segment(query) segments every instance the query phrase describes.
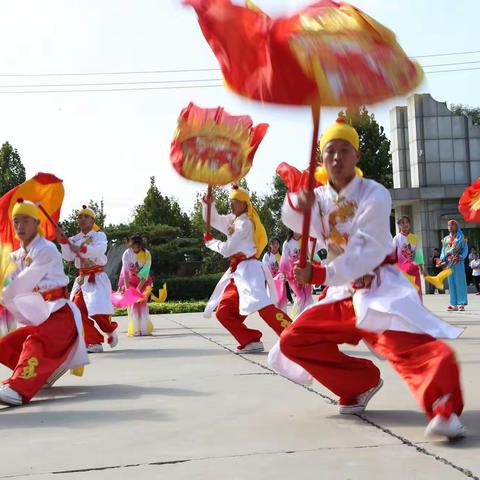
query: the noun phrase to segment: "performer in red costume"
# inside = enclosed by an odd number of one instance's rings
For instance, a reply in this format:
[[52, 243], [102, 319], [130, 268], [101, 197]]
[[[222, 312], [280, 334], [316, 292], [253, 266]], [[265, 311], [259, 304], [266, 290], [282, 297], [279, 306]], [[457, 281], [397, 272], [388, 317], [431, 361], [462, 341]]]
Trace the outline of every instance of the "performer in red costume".
[[358, 133], [340, 119], [323, 133], [320, 143], [323, 163], [328, 173], [328, 184], [315, 189], [314, 196], [289, 194], [284, 204], [282, 217], [285, 224], [294, 231], [300, 230], [305, 208], [312, 208], [312, 235], [324, 239], [329, 255], [325, 266], [307, 263], [305, 268], [295, 268], [295, 276], [300, 283], [327, 284], [328, 288], [318, 303], [306, 309], [289, 328], [281, 334], [280, 348], [283, 355], [300, 366], [339, 397], [339, 413], [350, 414], [362, 412], [371, 398], [382, 386], [379, 369], [368, 359], [353, 357], [339, 351], [338, 344], [356, 344], [363, 340], [378, 354], [387, 359], [400, 376], [406, 381], [415, 398], [430, 420], [426, 433], [455, 438], [466, 435], [459, 418], [463, 408], [458, 365], [451, 347], [436, 338], [456, 338], [462, 331], [437, 318], [423, 306], [415, 289], [392, 260], [392, 238], [390, 232], [391, 197], [388, 191], [375, 181], [361, 178], [355, 174], [355, 167], [360, 158]]
[[39, 209], [35, 204], [21, 200], [13, 207], [12, 214], [13, 226], [22, 246], [12, 254], [16, 267], [3, 294], [3, 300], [7, 308], [17, 321], [26, 325], [8, 334], [0, 339], [0, 362], [14, 371], [0, 389], [0, 402], [9, 405], [19, 405], [30, 400], [45, 384], [51, 384], [69, 368], [78, 367], [88, 363], [82, 329], [80, 312], [68, 299], [67, 283], [68, 279], [63, 270], [62, 258], [54, 244], [44, 238], [39, 230]]
[[[262, 332], [244, 326], [247, 315], [257, 312], [268, 325], [279, 335], [292, 322], [287, 315], [274, 305], [276, 301], [276, 291], [269, 268], [258, 260], [267, 243], [267, 235], [246, 191], [234, 185], [230, 197], [231, 215], [220, 215], [213, 204], [211, 222], [213, 227], [225, 234], [228, 239], [224, 242], [215, 239], [210, 235], [205, 235], [205, 245], [210, 249], [230, 258], [230, 267], [218, 283], [206, 307], [204, 315], [208, 318], [215, 309], [218, 320], [235, 338], [239, 344], [237, 348], [239, 353], [263, 352], [264, 347], [261, 341]], [[270, 295], [267, 294], [266, 284], [267, 284]], [[206, 208], [204, 208], [204, 217], [206, 217]]]

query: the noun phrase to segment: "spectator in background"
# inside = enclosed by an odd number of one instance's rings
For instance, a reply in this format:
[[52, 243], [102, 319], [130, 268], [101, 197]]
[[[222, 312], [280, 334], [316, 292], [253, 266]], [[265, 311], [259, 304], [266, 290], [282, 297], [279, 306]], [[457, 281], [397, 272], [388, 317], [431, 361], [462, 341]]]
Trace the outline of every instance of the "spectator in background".
[[477, 251], [476, 249], [473, 245], [470, 249], [470, 252], [468, 256], [465, 260], [465, 269], [467, 285], [469, 285], [473, 283], [473, 274], [471, 266], [471, 262], [475, 257], [476, 259]]
[[[470, 263], [470, 267], [472, 270], [472, 276], [473, 282], [475, 285], [477, 291], [476, 295], [480, 295], [480, 256], [476, 251], [472, 253], [472, 251], [471, 252], [468, 258], [471, 258]], [[471, 250], [474, 250], [475, 250], [473, 246]]]

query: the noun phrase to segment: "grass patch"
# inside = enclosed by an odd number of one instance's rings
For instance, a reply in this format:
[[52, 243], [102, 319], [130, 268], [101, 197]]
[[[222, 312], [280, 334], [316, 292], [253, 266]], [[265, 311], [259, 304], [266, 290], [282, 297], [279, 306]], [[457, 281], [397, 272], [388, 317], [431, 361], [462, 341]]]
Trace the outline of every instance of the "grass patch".
[[[148, 303], [149, 307], [150, 314], [166, 314], [187, 313], [202, 312], [205, 308], [207, 301], [174, 301], [168, 302], [168, 301], [161, 304], [153, 302]], [[114, 316], [127, 316], [127, 308], [115, 308]]]

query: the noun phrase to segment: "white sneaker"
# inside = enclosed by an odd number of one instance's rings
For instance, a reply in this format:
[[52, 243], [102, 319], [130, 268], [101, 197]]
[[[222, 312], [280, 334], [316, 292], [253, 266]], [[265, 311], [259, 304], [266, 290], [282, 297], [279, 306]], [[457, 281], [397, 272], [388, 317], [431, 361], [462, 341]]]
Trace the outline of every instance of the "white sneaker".
[[91, 344], [86, 347], [88, 353], [102, 353], [103, 351], [103, 345], [99, 343], [100, 344]]
[[0, 390], [0, 403], [10, 406], [18, 406], [23, 404], [23, 401], [20, 395], [7, 384], [5, 384]]
[[262, 342], [260, 341], [256, 341], [258, 342], [252, 342], [248, 344], [241, 349], [237, 349], [236, 353], [238, 354], [251, 353], [260, 353], [264, 351], [264, 346]]
[[109, 335], [108, 339], [108, 343], [110, 346], [110, 348], [113, 348], [117, 346], [118, 342], [118, 336], [115, 330]]
[[348, 405], [340, 403], [342, 401], [340, 398], [339, 409], [339, 414], [353, 414], [362, 413], [365, 409], [368, 403], [375, 394], [382, 388], [383, 384], [383, 380], [381, 378], [378, 385], [357, 396], [357, 400], [355, 404]]
[[53, 387], [54, 383], [62, 377], [68, 370], [69, 369], [63, 368], [59, 368], [50, 376], [42, 388], [47, 389]]
[[462, 438], [466, 436], [466, 431], [459, 418], [455, 413], [452, 413], [448, 419], [445, 418], [440, 415], [436, 415], [429, 423], [425, 431], [425, 437], [446, 436], [447, 438], [452, 440]]

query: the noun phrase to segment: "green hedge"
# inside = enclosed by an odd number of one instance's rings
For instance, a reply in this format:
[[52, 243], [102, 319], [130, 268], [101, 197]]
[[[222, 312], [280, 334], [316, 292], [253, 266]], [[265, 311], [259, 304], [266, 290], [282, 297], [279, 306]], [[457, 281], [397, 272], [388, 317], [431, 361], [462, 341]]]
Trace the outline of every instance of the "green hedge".
[[[206, 301], [175, 302], [168, 302], [160, 304], [153, 302], [149, 303], [149, 308], [150, 314], [161, 314], [184, 313], [201, 312], [205, 309]], [[115, 308], [115, 316], [127, 316], [127, 308]]]
[[161, 278], [154, 278], [154, 292], [156, 296], [158, 294], [158, 290], [166, 281], [167, 285], [167, 301], [181, 301], [204, 300], [208, 300], [223, 273], [215, 273], [217, 274], [200, 275], [192, 277], [179, 277], [163, 279]]

